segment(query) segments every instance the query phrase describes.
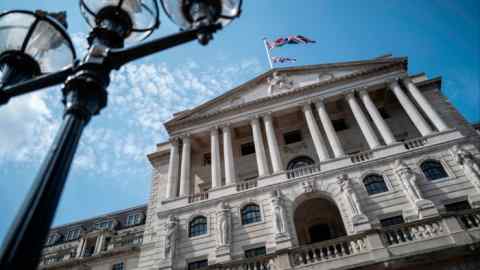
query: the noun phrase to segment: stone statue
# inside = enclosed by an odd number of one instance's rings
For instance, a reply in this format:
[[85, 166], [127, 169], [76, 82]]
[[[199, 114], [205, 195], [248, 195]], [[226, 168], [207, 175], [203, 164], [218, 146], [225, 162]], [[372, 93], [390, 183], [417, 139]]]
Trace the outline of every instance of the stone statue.
[[312, 181], [304, 181], [306, 182], [302, 182], [302, 185], [304, 193], [308, 193], [316, 191], [315, 190], [314, 182]]
[[273, 218], [274, 223], [275, 233], [276, 236], [285, 235], [287, 232], [286, 219], [286, 215], [285, 208], [283, 204], [283, 199], [281, 193], [278, 191], [273, 191], [272, 193], [272, 197], [271, 201], [273, 213], [274, 217]]
[[231, 224], [230, 215], [228, 206], [223, 202], [222, 201], [219, 205], [217, 213], [217, 231], [216, 235], [217, 247], [220, 247], [229, 246], [231, 241], [230, 242], [231, 236], [230, 238]]
[[167, 259], [173, 259], [175, 247], [178, 222], [177, 218], [174, 215], [170, 215], [167, 221], [164, 226], [165, 231], [164, 250], [164, 258]]
[[337, 177], [337, 184], [339, 184], [340, 188], [345, 200], [348, 204], [349, 205], [352, 212], [353, 216], [363, 215], [358, 198], [352, 186], [351, 179], [345, 174], [343, 174]]
[[269, 83], [269, 89], [268, 87], [269, 94], [273, 94], [273, 91], [277, 89], [289, 89], [293, 88], [293, 81], [289, 80], [285, 75], [282, 75], [275, 71], [272, 76], [272, 77], [267, 79], [268, 85]]
[[418, 179], [416, 175], [404, 162], [400, 160], [396, 160], [394, 164], [394, 171], [401, 181], [402, 185], [410, 200], [414, 203], [418, 201], [423, 199], [420, 189], [418, 185]]
[[461, 147], [456, 146], [452, 148], [452, 154], [456, 162], [458, 162], [463, 168], [465, 175], [477, 189], [480, 193], [480, 167], [476, 161], [472, 153], [461, 148]]

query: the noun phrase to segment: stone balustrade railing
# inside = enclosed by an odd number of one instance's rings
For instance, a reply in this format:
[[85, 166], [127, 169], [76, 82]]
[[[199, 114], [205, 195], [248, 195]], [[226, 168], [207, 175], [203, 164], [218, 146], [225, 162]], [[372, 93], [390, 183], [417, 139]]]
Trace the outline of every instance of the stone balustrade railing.
[[193, 203], [199, 201], [207, 200], [209, 198], [209, 194], [207, 190], [206, 192], [204, 192], [193, 194], [188, 196], [188, 203]]
[[249, 180], [240, 182], [236, 184], [236, 190], [239, 191], [247, 190], [253, 188], [257, 187], [258, 183], [257, 179], [252, 179], [254, 180]]
[[287, 179], [291, 179], [301, 177], [310, 175], [315, 173], [320, 172], [320, 166], [317, 164], [313, 164], [315, 165], [306, 166], [298, 168], [293, 169], [286, 172], [287, 176]]
[[356, 163], [365, 161], [369, 160], [373, 158], [373, 152], [371, 151], [366, 151], [351, 155], [350, 154], [350, 159], [352, 163]]
[[415, 138], [417, 139], [412, 139], [404, 142], [404, 145], [405, 149], [409, 150], [412, 149], [424, 146], [427, 142], [427, 139], [425, 138]]
[[275, 255], [268, 255], [264, 256], [261, 256], [234, 261], [224, 264], [217, 265], [212, 267], [213, 266], [207, 267], [210, 268], [225, 270], [274, 270], [274, 263]]
[[364, 252], [369, 252], [365, 235], [354, 235], [352, 236], [347, 236], [327, 241], [325, 241], [306, 246], [304, 246], [294, 249], [291, 253], [291, 260], [296, 267], [340, 258]]
[[143, 232], [138, 232], [136, 233], [128, 234], [120, 236], [114, 239], [113, 244], [113, 248], [125, 247], [128, 246], [137, 245], [141, 245], [143, 241]]
[[475, 228], [480, 228], [480, 212], [476, 209], [472, 210], [470, 210], [464, 211], [458, 214], [457, 213], [457, 218], [464, 228], [468, 229]]
[[396, 225], [384, 228], [382, 233], [385, 240], [388, 246], [415, 241], [419, 241], [437, 237], [445, 234], [446, 230], [440, 219], [436, 220], [428, 221], [427, 222], [423, 221], [411, 223]]

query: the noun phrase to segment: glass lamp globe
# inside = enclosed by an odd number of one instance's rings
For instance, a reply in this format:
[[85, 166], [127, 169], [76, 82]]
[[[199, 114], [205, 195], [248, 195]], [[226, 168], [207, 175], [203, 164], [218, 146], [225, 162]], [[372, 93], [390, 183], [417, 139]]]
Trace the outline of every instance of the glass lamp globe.
[[194, 29], [198, 27], [218, 24], [225, 26], [234, 19], [240, 16], [241, 10], [242, 0], [162, 0], [162, 6], [165, 12], [169, 16], [171, 20], [185, 30]]
[[160, 24], [159, 17], [159, 9], [156, 0], [80, 0], [80, 8], [83, 16], [89, 25], [93, 28], [98, 27], [103, 28], [102, 21], [107, 20], [113, 20], [122, 24], [125, 29], [123, 30], [124, 36], [126, 42], [133, 42], [142, 40], [148, 37]]
[[38, 75], [41, 73], [49, 73], [57, 71], [73, 63], [76, 58], [74, 47], [71, 40], [66, 31], [66, 22], [59, 22], [65, 19], [65, 13], [56, 14], [59, 21], [45, 12], [39, 11], [34, 12], [18, 10], [15, 10], [0, 14], [0, 62], [11, 64], [15, 68], [26, 68], [18, 65], [32, 65], [28, 67], [34, 69], [33, 74]]

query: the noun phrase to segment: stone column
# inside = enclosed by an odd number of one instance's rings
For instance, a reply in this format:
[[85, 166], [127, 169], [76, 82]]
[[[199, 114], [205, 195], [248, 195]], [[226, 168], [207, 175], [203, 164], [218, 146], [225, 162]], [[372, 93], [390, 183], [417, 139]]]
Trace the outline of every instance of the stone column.
[[361, 108], [358, 103], [356, 99], [353, 91], [346, 95], [346, 99], [358, 124], [371, 150], [372, 149], [376, 148], [381, 145], [377, 137], [366, 116]]
[[94, 253], [92, 254], [97, 254], [101, 252], [102, 250], [103, 245], [105, 236], [103, 233], [98, 236], [97, 235], [96, 245], [95, 243]]
[[375, 124], [386, 144], [391, 144], [396, 142], [396, 141], [390, 129], [378, 110], [377, 108], [371, 99], [368, 93], [367, 89], [361, 89], [363, 90], [359, 91], [359, 95], [364, 105]]
[[226, 184], [227, 186], [236, 182], [236, 176], [234, 159], [233, 154], [232, 140], [231, 129], [229, 126], [225, 126], [222, 128], [223, 134], [224, 158]]
[[325, 104], [323, 100], [318, 100], [315, 104], [319, 114], [320, 120], [324, 129], [329, 142], [335, 157], [337, 158], [345, 155], [343, 148], [330, 119], [326, 110]]
[[273, 118], [272, 120], [271, 114], [266, 114], [263, 118], [265, 126], [267, 141], [270, 156], [273, 170], [273, 173], [277, 173], [282, 171], [283, 167], [278, 144], [273, 124]]
[[218, 132], [218, 128], [212, 128], [210, 133], [211, 141], [211, 185], [212, 189], [216, 188], [221, 187], [221, 174], [220, 153], [219, 136]]
[[404, 109], [411, 120], [416, 127], [418, 129], [422, 136], [426, 136], [431, 134], [432, 130], [428, 124], [412, 102], [410, 100], [400, 87], [396, 80], [390, 83], [389, 88], [391, 89], [401, 105]]
[[175, 197], [177, 195], [178, 185], [179, 154], [179, 150], [178, 139], [173, 139], [171, 140], [170, 141], [170, 154], [168, 171], [166, 197], [167, 199], [171, 199]]
[[259, 119], [256, 117], [250, 121], [254, 141], [255, 151], [259, 177], [262, 177], [268, 174], [268, 166], [266, 158], [265, 150], [264, 145]]
[[325, 142], [318, 126], [313, 114], [312, 109], [310, 104], [306, 104], [304, 105], [303, 105], [302, 109], [304, 113], [308, 128], [312, 138], [316, 151], [320, 161], [324, 161], [330, 158], [329, 157], [328, 151], [326, 147]]
[[427, 99], [423, 95], [416, 86], [411, 80], [410, 78], [405, 78], [402, 80], [411, 95], [439, 131], [444, 131], [448, 129], [447, 125], [435, 110]]
[[191, 159], [191, 139], [189, 136], [185, 136], [182, 140], [183, 143], [182, 150], [181, 168], [180, 187], [179, 196], [183, 196], [191, 194], [190, 193], [190, 181]]

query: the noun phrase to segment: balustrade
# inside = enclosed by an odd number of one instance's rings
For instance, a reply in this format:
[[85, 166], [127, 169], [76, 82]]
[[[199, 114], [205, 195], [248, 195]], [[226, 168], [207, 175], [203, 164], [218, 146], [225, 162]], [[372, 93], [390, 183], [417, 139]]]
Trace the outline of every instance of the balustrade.
[[444, 234], [445, 230], [440, 220], [436, 221], [425, 222], [419, 223], [411, 223], [391, 226], [383, 229], [383, 235], [385, 239], [388, 246], [411, 242], [416, 241], [424, 240], [437, 237]]
[[239, 191], [247, 190], [253, 188], [257, 187], [257, 185], [258, 183], [256, 179], [252, 179], [254, 180], [243, 181], [236, 184], [236, 190]]
[[361, 152], [356, 154], [350, 155], [350, 158], [352, 163], [356, 163], [366, 161], [371, 159], [372, 157], [373, 159], [373, 152], [371, 151], [364, 151], [366, 152]]
[[287, 179], [291, 179], [305, 176], [310, 175], [315, 173], [320, 172], [320, 165], [316, 164], [312, 165], [311, 165], [293, 169], [286, 172], [287, 176]]
[[368, 251], [366, 236], [362, 235], [355, 235], [335, 239], [297, 248], [291, 254], [294, 266], [301, 266], [313, 263], [315, 263], [343, 257], [365, 252]]
[[203, 192], [194, 194], [188, 196], [188, 203], [191, 203], [199, 201], [206, 200], [210, 197], [209, 196], [208, 190], [207, 192]]
[[419, 138], [410, 140], [404, 142], [404, 145], [405, 149], [409, 150], [412, 149], [424, 146], [427, 142], [427, 139], [423, 138]]
[[467, 229], [476, 228], [480, 228], [480, 213], [476, 208], [474, 211], [470, 210], [457, 215], [457, 218], [462, 225]]
[[274, 260], [275, 255], [269, 255], [265, 256], [260, 256], [252, 258], [230, 262], [231, 263], [224, 264], [214, 267], [213, 268], [221, 270], [273, 270]]

